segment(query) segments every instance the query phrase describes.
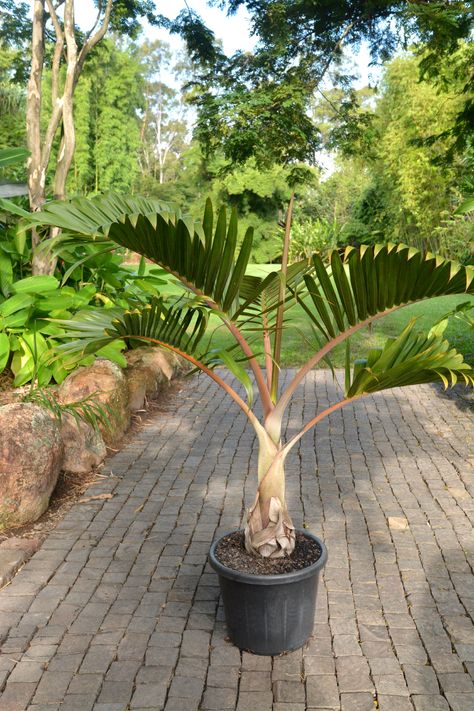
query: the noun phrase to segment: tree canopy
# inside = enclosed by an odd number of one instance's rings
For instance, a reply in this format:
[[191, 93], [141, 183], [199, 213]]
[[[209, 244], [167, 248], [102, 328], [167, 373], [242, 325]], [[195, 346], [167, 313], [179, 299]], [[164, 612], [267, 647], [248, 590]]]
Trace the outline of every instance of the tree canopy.
[[[199, 92], [194, 99], [198, 114], [196, 134], [209, 152], [220, 146], [230, 161], [245, 161], [252, 156], [262, 163], [312, 159], [319, 142], [317, 126], [308, 118], [307, 108], [315, 91], [332, 67], [334, 81], [346, 88], [351, 79], [340, 68], [345, 47], [358, 47], [363, 41], [368, 45], [373, 61], [385, 61], [401, 46], [411, 44], [424, 47], [424, 61], [421, 72], [435, 75], [438, 59], [456, 49], [460, 40], [469, 36], [474, 15], [474, 2], [403, 2], [347, 0], [313, 2], [306, 0], [214, 0], [213, 4], [226, 9], [232, 15], [243, 5], [249, 12], [252, 31], [257, 41], [254, 51], [225, 56], [211, 33], [196, 14], [185, 9], [170, 26], [184, 36], [195, 60], [200, 62]], [[468, 99], [459, 114], [459, 130], [472, 121], [472, 102]]]

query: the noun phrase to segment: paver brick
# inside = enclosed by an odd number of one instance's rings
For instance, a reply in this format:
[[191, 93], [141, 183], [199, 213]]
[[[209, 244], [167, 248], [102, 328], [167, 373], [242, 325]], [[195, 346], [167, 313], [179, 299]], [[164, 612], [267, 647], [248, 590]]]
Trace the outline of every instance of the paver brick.
[[[272, 667], [272, 661], [270, 657], [251, 654], [244, 651], [242, 654], [242, 670], [249, 671], [260, 671], [262, 672], [271, 671]], [[237, 662], [240, 666], [240, 655], [238, 650], [229, 644], [226, 644], [225, 647], [215, 650], [218, 654], [222, 650], [224, 654], [237, 660]]]
[[[164, 707], [165, 711], [198, 711], [199, 704], [198, 700], [185, 699], [177, 698], [169, 698], [166, 703], [166, 706]], [[137, 707], [136, 711], [144, 711], [144, 708], [150, 708], [148, 707], [143, 707], [143, 709]], [[163, 706], [157, 706], [156, 709], [161, 709]]]
[[226, 709], [235, 709], [237, 695], [237, 691], [227, 688], [220, 689], [216, 688], [208, 687], [204, 693], [203, 699], [200, 708], [203, 711], [223, 711]]
[[373, 711], [374, 707], [374, 698], [372, 694], [364, 692], [366, 693], [341, 693], [341, 711]]
[[207, 674], [206, 683], [207, 687], [221, 688], [230, 688], [232, 689], [237, 688], [239, 681], [239, 672], [238, 668], [226, 667], [218, 667], [210, 666]]
[[305, 700], [305, 690], [304, 685], [301, 680], [299, 681], [280, 681], [282, 680], [274, 682], [273, 689], [274, 700], [278, 702], [288, 702], [292, 701], [299, 702]]
[[[137, 684], [158, 683], [156, 682], [169, 684], [173, 676], [173, 666], [141, 666], [136, 676], [136, 680]], [[128, 678], [134, 679], [135, 673], [129, 674]]]
[[372, 692], [374, 685], [369, 676], [369, 667], [367, 661], [362, 657], [356, 657], [347, 656], [336, 659], [336, 666], [338, 683], [341, 693], [353, 692]]
[[474, 691], [474, 684], [472, 679], [468, 673], [439, 673], [438, 678], [441, 688], [444, 693], [448, 692], [473, 693]]
[[43, 674], [44, 670], [44, 664], [40, 662], [26, 661], [20, 661], [14, 668], [9, 677], [10, 683], [25, 682], [38, 682]]
[[211, 665], [218, 666], [232, 666], [230, 667], [240, 666], [240, 654], [238, 649], [230, 645], [226, 645], [225, 647], [220, 647], [211, 651]]
[[408, 696], [409, 692], [404, 679], [403, 674], [400, 672], [396, 674], [386, 674], [374, 675], [374, 682], [377, 693], [383, 695], [404, 696]]
[[133, 683], [130, 681], [106, 681], [104, 682], [99, 695], [98, 702], [105, 703], [112, 703], [126, 705], [129, 701], [132, 695], [133, 689]]
[[37, 684], [33, 682], [14, 682], [7, 685], [0, 697], [0, 702], [2, 711], [23, 711], [27, 707], [33, 696]]
[[449, 707], [448, 703], [445, 698], [439, 695], [438, 696], [428, 695], [414, 695], [412, 698], [416, 711], [449, 711]]
[[334, 708], [339, 707], [339, 694], [336, 677], [331, 675], [322, 675], [318, 676], [309, 676], [306, 682], [307, 704], [309, 708]]
[[95, 695], [91, 694], [81, 694], [69, 695], [69, 694], [65, 696], [63, 701], [60, 706], [60, 711], [92, 711], [95, 705]]
[[103, 682], [103, 678], [101, 674], [77, 674], [71, 680], [67, 690], [69, 694], [97, 694]]
[[435, 673], [433, 668], [427, 666], [411, 665], [403, 665], [403, 671], [405, 675], [408, 688], [411, 694], [431, 694], [435, 695], [439, 693], [439, 688]]
[[447, 692], [445, 695], [450, 707], [454, 711], [466, 711], [467, 709], [471, 709], [474, 705], [474, 693], [459, 693]]
[[243, 671], [240, 680], [240, 691], [270, 691], [271, 685], [270, 672], [256, 671]]
[[210, 634], [204, 631], [198, 630], [184, 630], [181, 648], [181, 653], [183, 656], [198, 657], [208, 657], [210, 649], [209, 650], [210, 640]]
[[47, 670], [43, 675], [34, 695], [34, 703], [61, 702], [71, 681], [72, 676], [72, 672], [57, 672]]
[[237, 711], [255, 711], [257, 708], [260, 711], [272, 711], [273, 700], [273, 696], [271, 692], [260, 691], [248, 692], [243, 691], [239, 693], [237, 707]]
[[201, 698], [204, 686], [204, 681], [196, 678], [181, 676], [174, 676], [171, 685], [169, 693], [169, 697], [190, 698]]
[[378, 695], [377, 699], [379, 707], [379, 711], [413, 711], [414, 707], [410, 699], [406, 697], [393, 695]]
[[145, 664], [148, 666], [165, 666], [169, 664], [175, 665], [178, 658], [179, 650], [178, 648], [169, 649], [158, 647], [148, 647], [145, 657]]
[[305, 656], [304, 659], [304, 672], [305, 676], [325, 674], [331, 674], [335, 673], [335, 660], [331, 657]]
[[167, 686], [165, 683], [156, 683], [154, 684], [141, 684], [137, 685], [130, 703], [130, 709], [145, 708], [158, 709], [163, 706], [166, 698]]

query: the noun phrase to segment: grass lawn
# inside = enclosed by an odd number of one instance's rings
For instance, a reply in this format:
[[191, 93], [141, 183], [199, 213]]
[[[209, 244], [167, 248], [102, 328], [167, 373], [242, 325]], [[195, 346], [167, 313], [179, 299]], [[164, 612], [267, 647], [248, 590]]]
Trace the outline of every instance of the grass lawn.
[[[454, 309], [457, 304], [471, 300], [474, 308], [474, 298], [462, 294], [436, 298], [405, 307], [379, 320], [370, 328], [363, 329], [351, 338], [352, 359], [366, 356], [368, 350], [382, 346], [387, 337], [398, 335], [411, 318], [417, 317], [420, 329], [428, 328], [445, 314]], [[282, 357], [282, 366], [289, 367], [302, 364], [317, 350], [310, 322], [303, 309], [296, 305], [286, 310], [286, 331], [283, 338]], [[474, 365], [474, 329], [458, 319], [451, 319], [445, 334], [451, 345], [464, 355], [467, 361]], [[219, 319], [212, 317], [208, 331], [212, 337], [212, 347], [220, 349], [230, 346], [234, 341], [225, 327], [219, 325]], [[250, 265], [248, 272], [254, 275], [265, 276], [269, 271], [278, 269], [278, 265]], [[333, 351], [331, 358], [335, 367], [343, 367], [345, 348], [343, 343]], [[182, 287], [171, 285], [162, 290], [168, 293], [179, 293]], [[260, 341], [255, 344], [254, 351], [259, 351]], [[322, 362], [321, 367], [327, 367]]]

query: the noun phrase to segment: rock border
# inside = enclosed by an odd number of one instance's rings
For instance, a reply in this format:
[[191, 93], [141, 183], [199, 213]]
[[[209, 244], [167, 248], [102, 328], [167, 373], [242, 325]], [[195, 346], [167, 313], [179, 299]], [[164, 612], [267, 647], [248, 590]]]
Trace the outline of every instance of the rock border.
[[[140, 347], [125, 353], [127, 367], [123, 369], [110, 361], [98, 358], [89, 366], [82, 366], [70, 373], [60, 386], [55, 389], [56, 400], [64, 404], [90, 399], [99, 404], [108, 422], [98, 422], [98, 429], [83, 421], [78, 422], [70, 415], [63, 416], [60, 423], [49, 410], [41, 405], [21, 402], [24, 388], [11, 392], [10, 403], [0, 406], [0, 522], [4, 523], [0, 533], [13, 533], [17, 527], [34, 523], [48, 508], [52, 490], [46, 498], [42, 492], [41, 506], [31, 507], [34, 515], [28, 520], [21, 511], [22, 501], [32, 501], [32, 481], [46, 476], [53, 477], [56, 485], [60, 472], [86, 474], [101, 466], [107, 455], [107, 448], [117, 450], [130, 425], [134, 414], [146, 411], [146, 401], [156, 398], [171, 381], [188, 370], [186, 361], [160, 347]], [[34, 455], [22, 459], [18, 448], [19, 432], [16, 426], [2, 427], [2, 418], [8, 418], [14, 402], [20, 424], [22, 408], [35, 408], [43, 418], [46, 413], [54, 423], [62, 448], [60, 465], [55, 472], [35, 471]], [[0, 588], [7, 584], [41, 544], [41, 539], [16, 537], [12, 535], [0, 544]], [[29, 441], [29, 451], [34, 452], [37, 435], [25, 426], [21, 432], [21, 437]], [[37, 441], [38, 451], [45, 448], [45, 441]], [[17, 468], [16, 476], [11, 478], [12, 462]], [[37, 481], [38, 490], [42, 491], [42, 481]]]

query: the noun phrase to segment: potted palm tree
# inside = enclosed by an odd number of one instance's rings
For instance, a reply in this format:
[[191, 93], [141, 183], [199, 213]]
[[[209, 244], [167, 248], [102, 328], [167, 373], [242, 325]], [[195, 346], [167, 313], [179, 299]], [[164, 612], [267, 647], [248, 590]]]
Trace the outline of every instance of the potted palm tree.
[[[173, 302], [155, 298], [146, 306], [129, 311], [104, 309], [65, 321], [71, 341], [64, 347], [73, 352], [91, 352], [115, 339], [124, 339], [131, 345], [144, 342], [159, 345], [179, 355], [218, 384], [248, 419], [255, 432], [258, 449], [255, 498], [248, 511], [245, 531], [228, 534], [211, 546], [210, 563], [220, 576], [229, 633], [237, 646], [262, 654], [274, 654], [301, 646], [312, 633], [318, 574], [326, 559], [325, 543], [304, 531], [295, 531], [285, 496], [285, 460], [301, 437], [322, 419], [362, 397], [383, 389], [441, 380], [446, 387], [458, 381], [474, 384], [474, 371], [444, 338], [441, 324], [426, 333], [419, 332], [413, 319], [396, 338], [389, 338], [383, 348], [370, 351], [365, 359], [351, 363], [349, 344], [351, 336], [383, 316], [416, 301], [447, 294], [473, 293], [474, 269], [401, 245], [383, 245], [332, 251], [325, 259], [320, 254], [259, 279], [246, 273], [252, 246], [252, 233], [249, 229], [240, 242], [235, 211], [228, 221], [223, 207], [215, 220], [209, 201], [201, 224], [194, 223], [151, 201], [106, 196], [49, 205], [37, 219], [63, 229], [67, 236], [118, 245], [141, 254], [173, 275], [184, 287], [182, 295]], [[315, 413], [299, 432], [283, 443], [281, 436], [286, 409], [303, 378], [342, 343], [346, 342], [345, 395], [323, 411]], [[313, 353], [283, 390], [279, 387], [279, 349], [285, 330], [283, 309], [299, 302], [314, 326], [318, 341]], [[233, 335], [233, 347], [215, 350], [207, 337], [209, 318], [215, 318]], [[226, 379], [220, 368], [227, 367], [244, 389]], [[254, 391], [258, 393], [262, 416], [255, 414]]]

